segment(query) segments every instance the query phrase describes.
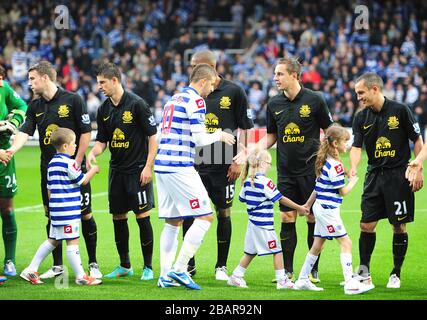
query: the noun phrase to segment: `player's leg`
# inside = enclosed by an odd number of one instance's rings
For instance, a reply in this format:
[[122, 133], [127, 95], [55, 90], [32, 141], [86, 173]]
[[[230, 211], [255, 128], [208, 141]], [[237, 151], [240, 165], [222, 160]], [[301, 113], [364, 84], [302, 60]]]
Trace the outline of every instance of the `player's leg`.
[[[316, 179], [315, 175], [308, 175], [310, 176], [298, 177], [297, 179], [300, 191], [302, 203], [306, 203], [315, 187], [315, 183]], [[311, 214], [306, 217], [307, 223], [307, 243], [309, 251], [312, 246], [314, 240], [315, 218], [313, 214]], [[316, 262], [313, 266], [312, 270], [309, 276], [310, 281], [314, 283], [319, 283], [320, 279], [318, 273], [318, 267], [320, 259], [320, 252], [318, 258]]]
[[15, 276], [16, 274], [15, 260], [17, 237], [17, 227], [13, 204], [13, 198], [17, 191], [17, 187], [15, 169], [15, 163], [13, 158], [6, 166], [0, 163], [0, 210], [2, 221], [2, 233], [4, 244], [5, 253], [4, 264], [4, 274], [7, 276]]
[[144, 186], [140, 185], [139, 177], [133, 176], [128, 176], [130, 186], [129, 195], [132, 205], [132, 209], [136, 215], [136, 220], [139, 228], [141, 249], [144, 260], [144, 264], [142, 272], [141, 280], [150, 280], [154, 278], [152, 267], [152, 260], [154, 240], [152, 225], [150, 219], [150, 211], [154, 206], [154, 196], [152, 184], [151, 182]]
[[[293, 259], [297, 244], [297, 237], [296, 226], [297, 212], [293, 209], [281, 204], [280, 205], [281, 226], [280, 237], [285, 271], [290, 279], [294, 280]], [[287, 177], [279, 177], [278, 182], [278, 188], [281, 193], [296, 203], [302, 203], [302, 202], [298, 194], [298, 186], [295, 179], [285, 178]]]
[[227, 173], [211, 174], [212, 186], [210, 197], [216, 209], [217, 217], [217, 259], [215, 267], [215, 274], [216, 280], [228, 281], [227, 266], [227, 262], [231, 240], [232, 231], [231, 212], [231, 207], [233, 202], [235, 186], [234, 182], [228, 182]]
[[341, 251], [340, 256], [340, 260], [342, 268], [345, 283], [346, 282], [347, 282], [351, 279], [353, 275], [352, 258], [352, 242], [350, 238], [349, 239], [348, 235], [342, 237], [336, 238], [337, 241], [340, 245]]
[[244, 278], [247, 269], [249, 265], [253, 259], [256, 255], [257, 254], [251, 254], [245, 253], [241, 259], [237, 267], [234, 269], [232, 274], [227, 281], [227, 285], [234, 286], [242, 288], [246, 288], [248, 287]]
[[323, 248], [326, 239], [316, 236], [314, 240], [313, 244], [311, 248], [307, 254], [303, 265], [300, 272], [298, 279], [295, 283], [295, 288], [299, 290], [321, 291], [324, 289], [318, 287], [309, 280], [309, 276], [311, 272], [313, 267], [317, 260], [319, 255]]
[[400, 288], [401, 269], [405, 258], [408, 246], [408, 234], [406, 228], [406, 223], [413, 222], [414, 218], [415, 197], [404, 175], [406, 168], [404, 167], [390, 170], [391, 174], [384, 178], [385, 182], [384, 192], [384, 196], [386, 204], [386, 209], [388, 213], [388, 219], [393, 228], [393, 238], [392, 247], [394, 267], [391, 272], [387, 286], [387, 288]]
[[[81, 220], [82, 234], [84, 238], [87, 251], [88, 255], [89, 269], [90, 275], [96, 278], [101, 278], [102, 274], [100, 271], [96, 256], [97, 240], [97, 226], [96, 222], [92, 213], [91, 204], [91, 186], [89, 182], [87, 185], [81, 186]], [[86, 172], [85, 164], [83, 161], [82, 166], [82, 171]]]
[[123, 180], [123, 175], [115, 171], [110, 168], [108, 197], [109, 201], [109, 210], [112, 215], [112, 219], [114, 228], [114, 234], [117, 252], [118, 252], [120, 260], [120, 265], [115, 268], [112, 272], [106, 275], [107, 278], [114, 278], [133, 275], [133, 268], [132, 270], [129, 254], [129, 241], [128, 212], [130, 208], [125, 190], [126, 186]]

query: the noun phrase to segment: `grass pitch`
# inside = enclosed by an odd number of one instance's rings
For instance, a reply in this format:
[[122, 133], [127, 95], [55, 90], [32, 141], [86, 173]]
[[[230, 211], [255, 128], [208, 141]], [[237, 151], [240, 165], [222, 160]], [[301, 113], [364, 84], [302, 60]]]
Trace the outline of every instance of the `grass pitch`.
[[[416, 207], [415, 222], [408, 225], [409, 241], [409, 248], [402, 272], [402, 287], [398, 291], [385, 288], [392, 265], [392, 229], [386, 220], [381, 220], [378, 226], [376, 246], [372, 259], [371, 268], [375, 289], [363, 295], [346, 296], [339, 284], [343, 277], [339, 260], [339, 245], [334, 241], [328, 241], [320, 259], [319, 273], [321, 280], [320, 286], [325, 288], [325, 292], [289, 291], [278, 291], [270, 281], [275, 275], [271, 256], [255, 258], [245, 276], [249, 289], [243, 289], [227, 286], [225, 282], [214, 281], [214, 268], [216, 257], [216, 222], [214, 222], [196, 256], [197, 270], [195, 281], [202, 286], [202, 291], [193, 291], [182, 288], [160, 289], [156, 287], [156, 280], [144, 282], [139, 279], [142, 271], [142, 255], [139, 243], [139, 232], [133, 212], [129, 214], [130, 242], [130, 256], [135, 273], [132, 277], [113, 280], [103, 278], [102, 286], [92, 287], [82, 287], [75, 284], [73, 271], [69, 266], [64, 252], [64, 262], [69, 268], [69, 283], [60, 283], [55, 286], [55, 280], [47, 280], [44, 285], [34, 286], [19, 278], [19, 272], [28, 265], [38, 247], [46, 238], [45, 226], [46, 222], [41, 203], [39, 161], [40, 154], [38, 147], [24, 147], [16, 156], [19, 193], [14, 200], [18, 226], [17, 268], [18, 276], [10, 278], [0, 289], [0, 300], [66, 300], [71, 299], [96, 300], [266, 300], [427, 300], [427, 266], [425, 258], [425, 230], [427, 230], [427, 192], [426, 187], [416, 194]], [[102, 171], [92, 181], [92, 207], [98, 227], [98, 240], [97, 255], [101, 270], [105, 274], [110, 273], [119, 262], [114, 239], [112, 219], [108, 212], [107, 185], [109, 153], [107, 150], [97, 161]], [[344, 200], [341, 213], [348, 232], [353, 242], [353, 263], [355, 267], [359, 264], [358, 249], [360, 211], [360, 200], [367, 159], [365, 154], [359, 169], [360, 179], [357, 186]], [[233, 233], [228, 264], [230, 274], [238, 263], [243, 253], [244, 237], [248, 219], [243, 205], [238, 201], [237, 196], [240, 189], [240, 179], [236, 186], [236, 195], [232, 212]], [[307, 226], [304, 218], [299, 217], [297, 222], [298, 242], [294, 262], [294, 267], [298, 275], [308, 249], [306, 241]], [[156, 278], [159, 273], [159, 239], [164, 221], [157, 218], [157, 210], [153, 209], [151, 217], [155, 236], [153, 265]], [[81, 237], [80, 246], [83, 265], [87, 271], [87, 255], [83, 237]], [[49, 256], [38, 270], [44, 273], [51, 265], [53, 257]], [[279, 209], [276, 205], [276, 232], [280, 229]], [[276, 173], [273, 168], [269, 175], [276, 181]], [[348, 157], [343, 161], [348, 168]], [[275, 151], [271, 152], [275, 163]], [[3, 260], [3, 245], [0, 256]]]

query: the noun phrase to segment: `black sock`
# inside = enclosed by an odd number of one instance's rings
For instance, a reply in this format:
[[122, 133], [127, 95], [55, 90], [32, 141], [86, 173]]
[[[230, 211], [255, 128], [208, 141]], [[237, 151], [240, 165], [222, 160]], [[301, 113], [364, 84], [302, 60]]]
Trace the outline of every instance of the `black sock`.
[[[308, 249], [310, 250], [313, 244], [314, 240], [314, 233], [315, 223], [313, 222], [307, 222], [308, 230], [307, 237], [307, 241]], [[318, 271], [318, 266], [320, 258], [320, 252], [315, 263], [312, 268], [313, 271]]]
[[[364, 232], [362, 231], [360, 235], [359, 242], [360, 269], [359, 270], [363, 272], [369, 272], [371, 256], [375, 246], [376, 238], [376, 233], [370, 233]], [[363, 266], [367, 268], [367, 270], [363, 270]]]
[[217, 235], [217, 249], [218, 255], [217, 262], [215, 268], [225, 266], [227, 265], [227, 260], [230, 246], [232, 230], [232, 225], [231, 220], [229, 216], [223, 217], [225, 216], [218, 216]]
[[114, 230], [116, 246], [120, 257], [120, 265], [125, 268], [129, 269], [131, 267], [129, 255], [129, 230], [127, 222], [127, 218], [122, 220], [113, 220], [114, 226]]
[[[53, 264], [54, 266], [58, 266], [63, 265], [62, 252], [62, 243], [61, 241], [52, 252], [53, 260]], [[50, 226], [51, 222], [49, 219], [48, 222], [46, 226], [46, 229], [48, 237], [49, 237], [50, 230]]]
[[81, 219], [82, 229], [82, 233], [85, 240], [86, 247], [88, 255], [89, 260], [89, 264], [92, 263], [97, 263], [96, 256], [97, 234], [97, 226], [93, 216], [90, 219], [86, 220]]
[[148, 216], [143, 218], [137, 219], [136, 220], [138, 224], [140, 232], [140, 241], [142, 252], [144, 259], [144, 266], [148, 267], [148, 268], [152, 269], [153, 242], [153, 231], [152, 226], [150, 220], [150, 216]]
[[282, 249], [283, 253], [284, 267], [287, 272], [293, 272], [293, 262], [294, 254], [297, 244], [297, 239], [295, 222], [293, 223], [281, 223], [281, 229], [280, 236]]
[[393, 254], [394, 266], [393, 270], [390, 274], [396, 274], [400, 279], [400, 274], [402, 265], [405, 258], [406, 253], [408, 245], [408, 236], [407, 232], [402, 234], [394, 234], [393, 237]]
[[[183, 239], [186, 233], [193, 223], [194, 222], [194, 218], [185, 218], [183, 222]], [[195, 256], [194, 256], [189, 260], [188, 265], [191, 266], [195, 266]]]

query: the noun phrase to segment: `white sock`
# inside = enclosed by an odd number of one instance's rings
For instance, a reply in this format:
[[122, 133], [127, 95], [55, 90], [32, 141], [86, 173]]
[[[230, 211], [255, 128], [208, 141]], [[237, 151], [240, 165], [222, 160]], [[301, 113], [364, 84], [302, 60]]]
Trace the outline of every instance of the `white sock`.
[[352, 254], [350, 253], [341, 253], [340, 255], [340, 259], [342, 267], [344, 278], [346, 282], [351, 279], [353, 274], [352, 261]]
[[47, 239], [46, 241], [42, 243], [39, 247], [30, 264], [27, 268], [31, 271], [37, 272], [40, 265], [44, 260], [55, 248]]
[[67, 249], [66, 252], [68, 260], [75, 274], [78, 279], [82, 278], [85, 274], [84, 270], [82, 266], [81, 258], [78, 245], [67, 245]]
[[237, 277], [239, 277], [243, 278], [247, 269], [243, 268], [243, 267], [239, 265], [234, 269], [233, 274], [234, 275]]
[[180, 272], [187, 271], [187, 265], [189, 260], [193, 257], [200, 246], [207, 231], [208, 231], [211, 224], [209, 221], [200, 219], [195, 219], [192, 225], [189, 229], [186, 234], [180, 251], [177, 259], [173, 267], [175, 271]]
[[285, 279], [287, 277], [285, 273], [285, 270], [283, 269], [279, 269], [277, 270], [276, 268], [275, 272], [276, 278], [278, 281]]
[[169, 224], [165, 222], [160, 238], [160, 259], [161, 271], [160, 276], [165, 277], [172, 267], [173, 262], [175, 258], [178, 245], [178, 236], [180, 228]]
[[307, 253], [305, 261], [299, 275], [299, 279], [308, 279], [310, 273], [314, 265], [318, 258], [318, 256], [313, 255], [309, 253]]

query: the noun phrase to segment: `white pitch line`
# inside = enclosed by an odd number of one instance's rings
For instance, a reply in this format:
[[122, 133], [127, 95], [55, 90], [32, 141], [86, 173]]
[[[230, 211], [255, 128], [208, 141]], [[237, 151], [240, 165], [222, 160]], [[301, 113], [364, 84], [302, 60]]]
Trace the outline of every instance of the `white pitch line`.
[[[15, 212], [30, 212], [34, 210], [38, 210], [43, 208], [43, 204], [39, 204], [39, 205], [30, 206], [17, 208], [14, 209]], [[102, 192], [98, 193], [92, 194], [92, 198], [95, 198], [107, 195], [109, 193], [107, 192]]]

